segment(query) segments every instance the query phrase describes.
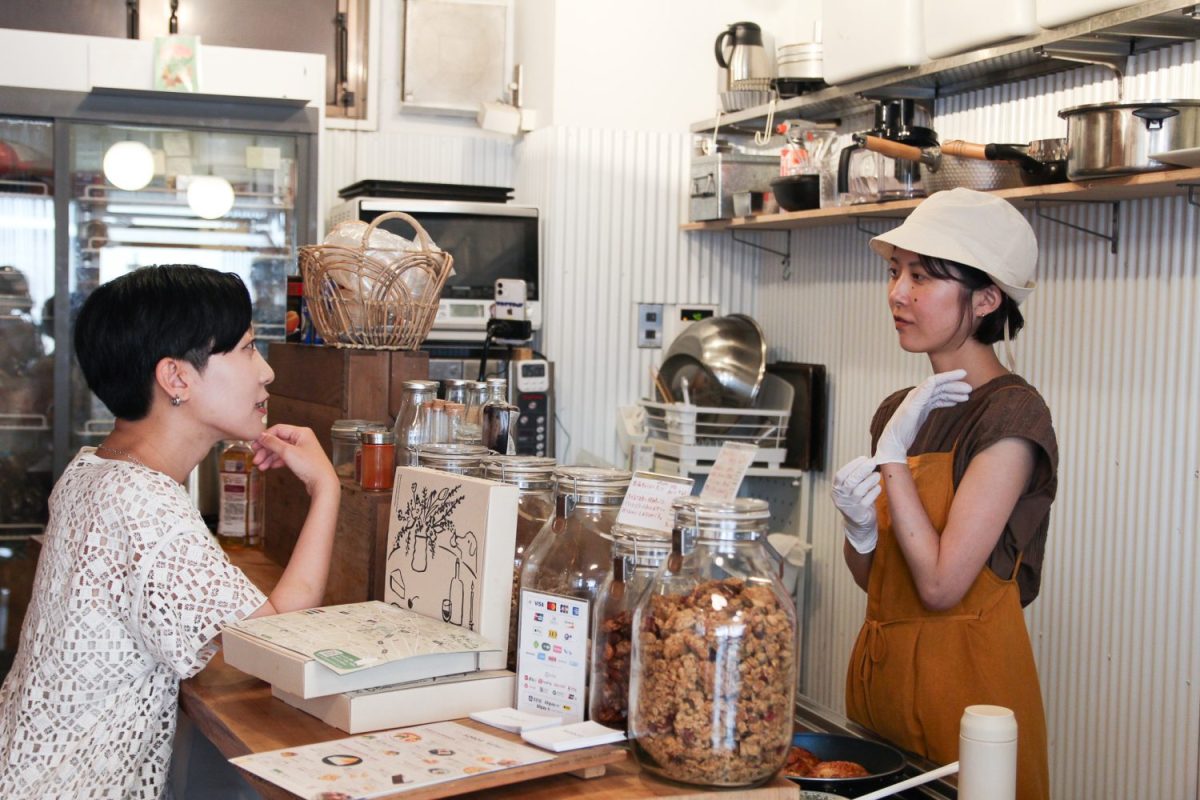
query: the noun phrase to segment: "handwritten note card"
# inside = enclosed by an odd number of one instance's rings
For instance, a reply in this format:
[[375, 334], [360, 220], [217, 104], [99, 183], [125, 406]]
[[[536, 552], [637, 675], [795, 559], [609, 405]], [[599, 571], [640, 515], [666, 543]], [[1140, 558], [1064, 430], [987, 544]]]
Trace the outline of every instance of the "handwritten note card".
[[707, 500], [729, 501], [736, 497], [747, 470], [754, 460], [758, 449], [757, 445], [740, 442], [724, 442], [699, 496]]
[[663, 475], [647, 472], [636, 472], [632, 479], [618, 514], [617, 523], [670, 533], [674, 523], [672, 504], [676, 499], [691, 494], [694, 479], [684, 477]]

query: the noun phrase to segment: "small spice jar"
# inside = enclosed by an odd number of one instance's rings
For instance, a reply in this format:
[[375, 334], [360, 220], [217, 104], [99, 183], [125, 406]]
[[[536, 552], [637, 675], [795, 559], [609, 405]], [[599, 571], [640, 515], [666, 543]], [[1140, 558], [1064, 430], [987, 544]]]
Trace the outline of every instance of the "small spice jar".
[[369, 420], [354, 419], [335, 420], [330, 429], [331, 451], [331, 461], [339, 478], [359, 480], [359, 463], [360, 431], [372, 424]]
[[435, 469], [454, 474], [475, 477], [483, 477], [482, 461], [489, 451], [482, 446], [450, 443], [423, 444], [416, 448], [418, 466]]
[[606, 726], [623, 729], [627, 727], [627, 712], [632, 646], [632, 619], [639, 599], [649, 588], [659, 568], [671, 551], [670, 537], [667, 533], [616, 523], [612, 529], [612, 570], [598, 592], [591, 636], [592, 653], [589, 698], [589, 718]]
[[393, 487], [395, 470], [395, 433], [382, 425], [368, 427], [360, 432], [362, 464], [360, 486], [366, 490], [389, 490]]
[[796, 621], [794, 607], [764, 546], [770, 513], [766, 501], [746, 498], [720, 502], [691, 497], [677, 500], [671, 552], [635, 610], [628, 717], [633, 750], [643, 769], [674, 781], [713, 787], [755, 786], [770, 778], [784, 765], [791, 743], [796, 660]]

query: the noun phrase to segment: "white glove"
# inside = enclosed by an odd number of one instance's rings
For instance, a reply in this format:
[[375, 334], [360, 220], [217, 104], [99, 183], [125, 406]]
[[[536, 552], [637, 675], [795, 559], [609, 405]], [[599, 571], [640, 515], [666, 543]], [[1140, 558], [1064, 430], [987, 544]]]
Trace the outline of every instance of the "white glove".
[[971, 393], [971, 386], [961, 379], [967, 375], [965, 370], [959, 369], [933, 375], [911, 390], [894, 413], [879, 438], [874, 456], [874, 464], [879, 465], [890, 463], [906, 463], [908, 451], [931, 410], [955, 405], [966, 400]]
[[831, 495], [834, 503], [845, 519], [845, 535], [855, 550], [861, 554], [867, 554], [875, 549], [878, 537], [877, 519], [874, 504], [881, 491], [881, 474], [876, 471], [874, 462], [866, 456], [859, 456], [848, 463], [835, 474]]

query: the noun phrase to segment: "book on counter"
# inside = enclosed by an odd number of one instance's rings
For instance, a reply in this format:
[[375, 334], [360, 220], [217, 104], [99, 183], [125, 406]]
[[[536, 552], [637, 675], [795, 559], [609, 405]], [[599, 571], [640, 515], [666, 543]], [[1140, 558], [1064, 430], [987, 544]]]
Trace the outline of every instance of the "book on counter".
[[497, 646], [469, 630], [378, 601], [311, 609], [245, 620], [225, 626], [222, 637], [225, 663], [263, 680], [292, 695], [305, 699], [481, 670], [483, 657], [496, 655]]
[[481, 709], [493, 708], [498, 704], [511, 703], [515, 687], [515, 673], [505, 670], [487, 670], [354, 691], [306, 699], [274, 686], [271, 691], [275, 697], [333, 726], [352, 734], [444, 721], [468, 716]]

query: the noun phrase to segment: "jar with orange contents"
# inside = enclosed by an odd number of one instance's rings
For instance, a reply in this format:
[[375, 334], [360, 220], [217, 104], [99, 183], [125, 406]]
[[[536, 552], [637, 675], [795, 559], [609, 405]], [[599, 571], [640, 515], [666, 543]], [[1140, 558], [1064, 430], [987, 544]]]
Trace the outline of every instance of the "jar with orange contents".
[[361, 487], [366, 490], [390, 490], [394, 485], [395, 462], [395, 433], [384, 426], [380, 425], [370, 427], [360, 432], [361, 444]]

